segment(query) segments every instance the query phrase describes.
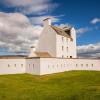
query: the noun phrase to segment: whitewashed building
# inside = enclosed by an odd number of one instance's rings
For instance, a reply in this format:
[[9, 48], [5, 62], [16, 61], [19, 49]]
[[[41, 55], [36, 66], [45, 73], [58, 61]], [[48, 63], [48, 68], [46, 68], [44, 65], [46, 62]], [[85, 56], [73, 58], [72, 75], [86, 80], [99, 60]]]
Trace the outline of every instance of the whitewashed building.
[[34, 48], [35, 49], [33, 46], [30, 53], [28, 57], [23, 57], [19, 56], [15, 57], [14, 56], [8, 57], [10, 56], [4, 56], [0, 57], [0, 74], [14, 74], [23, 73], [27, 73], [35, 75], [42, 75], [56, 73], [73, 70], [95, 70], [100, 71], [100, 59], [81, 59], [77, 58], [76, 45], [76, 32], [74, 28], [75, 27], [64, 27], [62, 28], [54, 26], [51, 24], [51, 20], [52, 19], [48, 18], [44, 20], [43, 19], [44, 24], [44, 28], [39, 39], [39, 42], [35, 52]]
[[44, 21], [44, 28], [41, 35], [39, 39], [39, 42], [38, 47], [36, 51], [38, 52], [42, 52], [49, 53], [51, 56], [52, 57], [68, 58], [75, 58], [77, 57], [76, 54], [77, 56], [76, 51], [76, 33], [74, 28], [72, 27], [67, 27], [61, 28], [54, 26], [51, 25], [51, 20], [52, 19], [48, 18], [42, 21]]

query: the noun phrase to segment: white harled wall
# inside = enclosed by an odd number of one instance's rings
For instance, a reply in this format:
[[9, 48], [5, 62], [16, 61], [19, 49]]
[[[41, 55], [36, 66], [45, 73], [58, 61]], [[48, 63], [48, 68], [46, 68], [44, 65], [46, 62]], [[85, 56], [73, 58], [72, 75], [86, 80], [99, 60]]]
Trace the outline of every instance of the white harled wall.
[[26, 60], [24, 59], [0, 59], [0, 75], [7, 74], [14, 74], [25, 73], [26, 69]]
[[[31, 58], [27, 58], [19, 59], [21, 58], [7, 59], [0, 59], [0, 75], [7, 74], [14, 74], [23, 73], [27, 73], [35, 75], [42, 75], [56, 73], [67, 71], [74, 70], [93, 70], [100, 71], [100, 59], [63, 59], [72, 56], [72, 58], [77, 58], [76, 47], [76, 33], [74, 28], [71, 29], [71, 35], [73, 39], [73, 41], [70, 41], [70, 39], [62, 36], [57, 34], [51, 27], [51, 20], [49, 19], [44, 21], [44, 30], [43, 30], [41, 35], [39, 39], [39, 43], [37, 48], [36, 51], [41, 52], [48, 52], [52, 57], [56, 57], [54, 58], [41, 58], [35, 57]], [[62, 42], [62, 37], [63, 37], [63, 41]], [[62, 47], [63, 45], [63, 49], [62, 51]], [[67, 52], [67, 48], [68, 46], [68, 50]]]
[[100, 71], [100, 60], [94, 59], [67, 59], [53, 58], [40, 58], [40, 67], [41, 71], [40, 69], [40, 75], [42, 75], [56, 73], [67, 71], [74, 70], [93, 70]]
[[54, 58], [30, 58], [26, 59], [0, 59], [0, 75], [7, 74], [13, 74], [28, 73], [34, 75], [41, 75], [50, 74], [62, 72], [66, 71], [75, 70], [93, 70], [100, 71], [100, 60], [98, 59], [70, 59]]
[[40, 66], [40, 59], [38, 58], [34, 58], [32, 59], [26, 59], [26, 73], [32, 74], [35, 75], [40, 75], [40, 69], [41, 71]]
[[53, 57], [57, 57], [68, 58], [72, 57], [73, 58], [77, 58], [76, 51], [76, 32], [74, 28], [69, 29], [71, 30], [71, 36], [73, 40], [72, 42], [71, 39], [67, 37], [60, 35], [58, 35], [56, 31], [51, 27], [51, 19], [47, 19], [45, 20], [44, 21], [44, 28], [39, 38], [39, 41], [36, 51], [41, 52], [47, 52]]
[[48, 52], [52, 57], [56, 57], [56, 33], [48, 24], [47, 27], [43, 28], [45, 29], [43, 30], [41, 35], [40, 36], [38, 45], [36, 51], [41, 52]]
[[76, 33], [74, 28], [72, 28], [71, 31], [71, 35], [73, 40], [72, 40], [69, 38], [65, 37], [61, 35], [56, 34], [56, 57], [69, 58], [70, 58], [71, 55], [73, 59], [74, 58], [77, 58], [76, 51]]
[[71, 34], [73, 41], [70, 41], [69, 39], [69, 45], [68, 43], [69, 47], [69, 56], [72, 56], [72, 58], [77, 58], [77, 54], [76, 45], [76, 32], [74, 28], [75, 27], [71, 28]]

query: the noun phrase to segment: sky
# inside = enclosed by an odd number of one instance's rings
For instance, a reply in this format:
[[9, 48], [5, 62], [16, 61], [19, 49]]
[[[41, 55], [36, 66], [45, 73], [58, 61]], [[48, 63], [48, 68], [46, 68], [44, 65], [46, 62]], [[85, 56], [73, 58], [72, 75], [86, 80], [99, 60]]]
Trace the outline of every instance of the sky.
[[100, 10], [100, 0], [0, 0], [0, 55], [23, 54], [28, 54], [32, 45], [36, 46], [38, 42], [38, 39], [40, 35], [43, 28], [42, 21], [44, 19], [51, 16], [53, 24], [52, 22], [52, 24], [60, 27], [61, 26], [71, 25], [71, 26], [75, 27], [77, 34], [77, 51], [79, 56], [90, 57], [100, 57]]

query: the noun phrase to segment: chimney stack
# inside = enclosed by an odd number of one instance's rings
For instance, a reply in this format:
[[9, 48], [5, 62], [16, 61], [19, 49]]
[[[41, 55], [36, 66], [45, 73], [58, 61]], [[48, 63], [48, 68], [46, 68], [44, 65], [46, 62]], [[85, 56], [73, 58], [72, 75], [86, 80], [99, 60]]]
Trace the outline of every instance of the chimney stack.
[[51, 25], [51, 18], [47, 18], [43, 20], [44, 24], [44, 27], [48, 27], [46, 26]]

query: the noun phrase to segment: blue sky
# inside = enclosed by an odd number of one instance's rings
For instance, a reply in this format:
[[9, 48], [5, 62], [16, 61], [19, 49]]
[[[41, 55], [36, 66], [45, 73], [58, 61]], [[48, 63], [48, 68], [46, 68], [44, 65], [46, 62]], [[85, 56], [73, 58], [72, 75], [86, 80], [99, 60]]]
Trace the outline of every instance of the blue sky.
[[[22, 23], [22, 25], [26, 23], [34, 26], [33, 28], [34, 30], [30, 29], [32, 32], [36, 31], [36, 29], [40, 31], [42, 27], [41, 25], [41, 21], [46, 17], [52, 17], [54, 23], [52, 24], [58, 25], [58, 26], [62, 24], [65, 25], [69, 24], [75, 27], [77, 31], [77, 45], [79, 46], [78, 51], [79, 53], [83, 53], [81, 52], [88, 54], [94, 53], [94, 55], [98, 55], [99, 58], [100, 54], [100, 11], [100, 0], [36, 0], [38, 1], [30, 0], [1, 0], [0, 3], [0, 7], [1, 17], [1, 26], [3, 25], [3, 21], [7, 24], [9, 26], [9, 22], [13, 23], [16, 28], [16, 25], [14, 24], [19, 24], [19, 22], [21, 20], [17, 20], [23, 18], [21, 25]], [[16, 45], [17, 39], [15, 43], [16, 44], [11, 44], [11, 41], [12, 37], [10, 33], [10, 31], [9, 34], [4, 31], [5, 30], [1, 31], [0, 32], [2, 37], [2, 35], [7, 36], [11, 39], [7, 41], [2, 41], [2, 39], [1, 38], [0, 52], [1, 50], [0, 54], [8, 54], [7, 52], [21, 52], [21, 53], [26, 51], [28, 46], [27, 47], [25, 43], [25, 46], [21, 45], [19, 48], [17, 43]], [[38, 36], [36, 32], [31, 42], [32, 43], [38, 39], [39, 35]], [[17, 34], [16, 30], [14, 30], [11, 33], [15, 33]], [[25, 33], [22, 37], [27, 38], [23, 36], [27, 35]], [[8, 42], [9, 46], [5, 46]], [[9, 18], [9, 13], [11, 13], [10, 16]], [[16, 48], [14, 51], [13, 50], [13, 48]], [[8, 27], [12, 29], [13, 27]], [[15, 13], [19, 13], [16, 15]], [[5, 38], [6, 39], [8, 37], [5, 37]], [[18, 14], [22, 14], [20, 15], [18, 15]], [[2, 21], [2, 18], [4, 20]], [[7, 22], [4, 21], [8, 20], [7, 21]], [[5, 35], [4, 35], [5, 33], [7, 34]], [[18, 34], [17, 37], [19, 37]], [[28, 42], [27, 45], [29, 45]], [[28, 27], [30, 28], [29, 25]], [[21, 32], [20, 35], [22, 32], [21, 30]], [[3, 14], [3, 18], [2, 17]], [[10, 18], [10, 22], [9, 20]], [[28, 39], [30, 39], [29, 37]], [[7, 17], [4, 17], [5, 16]], [[15, 17], [12, 17], [13, 16]], [[13, 19], [14, 18], [16, 19]], [[17, 48], [16, 47], [17, 45]]]

